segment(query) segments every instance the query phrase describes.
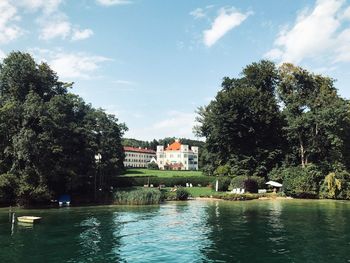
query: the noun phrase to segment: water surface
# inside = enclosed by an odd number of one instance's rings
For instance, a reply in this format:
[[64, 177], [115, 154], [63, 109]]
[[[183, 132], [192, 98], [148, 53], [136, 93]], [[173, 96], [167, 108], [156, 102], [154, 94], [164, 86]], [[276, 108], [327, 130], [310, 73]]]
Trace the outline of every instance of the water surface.
[[12, 228], [8, 218], [8, 209], [0, 209], [0, 262], [141, 262], [333, 262], [350, 262], [350, 202], [340, 201], [316, 201], [282, 200], [280, 201], [253, 201], [241, 202], [207, 201], [172, 202], [157, 206], [132, 207], [118, 206], [67, 208], [44, 210], [17, 210], [17, 215], [28, 215], [43, 216], [43, 221], [39, 224], [32, 226], [17, 224]]

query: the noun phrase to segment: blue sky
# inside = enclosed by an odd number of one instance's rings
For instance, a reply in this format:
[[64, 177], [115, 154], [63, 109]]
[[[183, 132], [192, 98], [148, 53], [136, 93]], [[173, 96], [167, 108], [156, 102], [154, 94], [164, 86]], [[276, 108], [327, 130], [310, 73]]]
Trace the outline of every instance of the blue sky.
[[279, 63], [291, 62], [311, 70], [337, 79], [336, 86], [343, 97], [350, 98], [350, 2], [343, 0], [295, 0], [291, 1], [269, 0], [242, 1], [216, 0], [181, 0], [175, 1], [149, 0], [0, 0], [0, 59], [13, 49], [29, 52], [39, 61], [47, 61], [63, 81], [75, 81], [73, 92], [78, 94], [95, 107], [101, 107], [114, 114], [129, 127], [126, 137], [149, 140], [169, 136], [195, 138], [192, 132], [196, 109], [209, 102], [220, 88], [221, 81], [224, 76], [237, 77], [244, 66], [252, 62], [267, 58]]

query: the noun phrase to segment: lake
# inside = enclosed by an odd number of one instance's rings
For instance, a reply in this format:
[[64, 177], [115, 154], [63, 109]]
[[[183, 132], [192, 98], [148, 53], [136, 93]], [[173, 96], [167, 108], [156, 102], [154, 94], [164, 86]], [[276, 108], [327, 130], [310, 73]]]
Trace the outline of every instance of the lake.
[[122, 206], [83, 207], [40, 210], [17, 210], [17, 215], [34, 215], [43, 217], [42, 223], [32, 226], [16, 224], [12, 230], [8, 218], [8, 209], [0, 209], [0, 262], [24, 262], [28, 263], [55, 262], [203, 262], [350, 262], [350, 202], [342, 201], [316, 201], [288, 200], [231, 202], [225, 201], [200, 201], [171, 202], [156, 206], [130, 207]]

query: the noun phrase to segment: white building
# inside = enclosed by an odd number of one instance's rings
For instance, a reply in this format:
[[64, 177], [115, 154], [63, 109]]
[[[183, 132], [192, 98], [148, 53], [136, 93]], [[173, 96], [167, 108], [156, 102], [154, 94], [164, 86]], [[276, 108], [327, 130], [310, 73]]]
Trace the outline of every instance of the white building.
[[182, 145], [177, 139], [173, 144], [169, 145], [165, 150], [163, 146], [157, 146], [157, 163], [160, 169], [183, 170], [198, 170], [198, 152], [199, 148], [194, 146], [190, 147], [187, 145]]
[[140, 148], [130, 147], [124, 147], [125, 157], [124, 162], [124, 166], [127, 168], [147, 168], [148, 164], [151, 162], [152, 158], [154, 159], [156, 156], [156, 152], [153, 150]]

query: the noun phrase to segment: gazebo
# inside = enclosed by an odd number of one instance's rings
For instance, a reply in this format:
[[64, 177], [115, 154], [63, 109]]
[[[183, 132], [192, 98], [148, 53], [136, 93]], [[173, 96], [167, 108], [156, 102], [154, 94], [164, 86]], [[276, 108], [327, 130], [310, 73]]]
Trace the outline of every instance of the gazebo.
[[269, 181], [265, 184], [268, 185], [274, 188], [274, 192], [276, 192], [277, 188], [279, 191], [281, 187], [282, 188], [283, 185], [280, 183], [273, 181]]

